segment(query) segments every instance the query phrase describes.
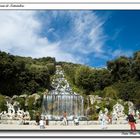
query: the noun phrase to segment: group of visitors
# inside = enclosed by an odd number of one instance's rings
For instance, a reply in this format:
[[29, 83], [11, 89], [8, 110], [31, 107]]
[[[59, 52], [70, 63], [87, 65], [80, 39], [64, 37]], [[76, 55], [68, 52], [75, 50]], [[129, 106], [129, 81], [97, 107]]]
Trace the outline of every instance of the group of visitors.
[[[103, 113], [101, 113], [99, 117], [99, 121], [102, 129], [107, 129], [107, 124], [112, 124], [112, 120], [111, 116], [108, 115], [108, 116]], [[126, 119], [127, 120], [129, 125], [130, 125], [130, 130], [132, 131], [136, 131], [136, 121], [135, 117], [134, 112], [132, 112], [129, 114], [128, 115]]]
[[[68, 113], [64, 112], [63, 117], [63, 125], [68, 125], [67, 114]], [[77, 117], [73, 117], [74, 126], [75, 125], [79, 125], [79, 121]]]
[[[39, 113], [37, 113], [36, 116], [36, 125], [39, 125], [40, 127], [40, 129], [44, 129], [46, 124], [47, 125], [48, 125], [48, 121], [47, 117], [41, 117]], [[63, 125], [68, 125], [67, 114], [65, 111], [63, 114], [63, 121], [62, 119]]]
[[[107, 124], [112, 124], [112, 120], [111, 116], [108, 115], [108, 117], [105, 113], [101, 113], [99, 117], [99, 122], [101, 126], [102, 129], [107, 129]], [[130, 113], [126, 119], [128, 122], [130, 126], [130, 130], [132, 131], [136, 131], [136, 120], [134, 116], [136, 116], [132, 113]], [[40, 117], [40, 115], [38, 112], [36, 115], [36, 124], [39, 125], [40, 125], [40, 129], [44, 129], [46, 124], [47, 126], [48, 124], [48, 120], [46, 118]], [[68, 125], [67, 113], [65, 111], [63, 114], [63, 119], [62, 121], [63, 125], [66, 125], [64, 126]], [[74, 117], [73, 120], [75, 125], [79, 125], [79, 122], [77, 117]]]

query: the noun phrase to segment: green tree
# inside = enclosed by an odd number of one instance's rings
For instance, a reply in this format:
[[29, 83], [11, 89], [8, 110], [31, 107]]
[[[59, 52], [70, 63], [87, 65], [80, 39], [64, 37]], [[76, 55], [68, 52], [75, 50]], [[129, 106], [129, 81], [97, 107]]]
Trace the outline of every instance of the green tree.
[[133, 58], [132, 71], [134, 79], [139, 80], [140, 80], [140, 51], [139, 51], [135, 53], [134, 54]]
[[25, 106], [25, 100], [26, 99], [22, 98], [19, 97], [14, 100], [18, 102], [19, 102], [19, 106], [20, 108], [25, 110], [26, 109]]
[[90, 76], [92, 72], [90, 68], [88, 67], [82, 66], [76, 70], [75, 81], [76, 85], [82, 88], [82, 89], [86, 89], [88, 91], [92, 88], [90, 84], [89, 85], [90, 77]]
[[103, 93], [104, 97], [108, 97], [112, 99], [117, 99], [118, 97], [118, 91], [114, 88], [111, 86], [104, 88]]
[[4, 96], [2, 95], [0, 95], [0, 112], [7, 110], [6, 101]]
[[26, 92], [30, 94], [34, 93], [35, 92], [41, 91], [46, 88], [49, 89], [50, 89], [50, 76], [54, 74], [55, 72], [55, 59], [50, 57], [43, 58], [37, 59], [33, 59], [29, 57], [25, 58], [27, 57], [14, 56], [3, 52], [0, 52], [0, 92], [4, 95], [12, 96], [15, 95], [20, 95]]
[[113, 82], [114, 81], [129, 81], [131, 74], [131, 60], [128, 58], [123, 56], [121, 57], [120, 57], [113, 61], [108, 61], [107, 63], [107, 67], [110, 72], [111, 72]]
[[31, 96], [32, 97], [28, 97], [28, 102], [27, 100], [28, 104], [28, 110], [34, 110], [35, 108], [34, 101], [35, 103], [35, 98]]

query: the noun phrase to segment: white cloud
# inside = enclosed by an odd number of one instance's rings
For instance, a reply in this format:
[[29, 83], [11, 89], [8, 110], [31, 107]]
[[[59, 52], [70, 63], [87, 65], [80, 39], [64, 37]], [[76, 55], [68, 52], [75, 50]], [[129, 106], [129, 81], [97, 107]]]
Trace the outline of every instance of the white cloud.
[[17, 55], [28, 56], [36, 57], [49, 56], [54, 56], [59, 52], [57, 52], [59, 48], [58, 49], [59, 42], [55, 43], [49, 43], [48, 39], [45, 37], [40, 37], [39, 34], [41, 29], [41, 25], [40, 21], [36, 19], [36, 12], [32, 11], [0, 11], [0, 32], [1, 30], [0, 39], [0, 49], [3, 51], [9, 52]]
[[[0, 32], [1, 30], [0, 39], [0, 49], [10, 52], [11, 50], [18, 51], [16, 52], [20, 54], [20, 53], [18, 50], [24, 51], [29, 50], [30, 46], [35, 44], [36, 39], [38, 39], [38, 37], [36, 33], [39, 32], [40, 28], [40, 26], [39, 22], [34, 19], [34, 16], [35, 12], [15, 11], [0, 11]], [[32, 47], [34, 47], [33, 45]]]
[[[130, 50], [125, 51], [120, 49], [115, 49], [117, 50], [112, 51], [112, 58], [114, 58], [122, 56], [128, 56], [126, 57], [132, 56], [133, 52]], [[110, 54], [111, 54], [111, 53], [110, 52]]]
[[74, 40], [73, 38], [74, 42], [75, 40], [74, 47], [78, 48], [78, 50], [79, 52], [84, 54], [97, 53], [103, 53], [103, 48], [105, 40], [104, 38], [105, 38], [103, 31], [103, 27], [102, 27], [104, 23], [94, 12], [90, 11], [84, 11], [82, 12], [77, 12], [71, 13], [75, 20], [74, 21], [74, 30], [73, 35], [74, 33]]
[[[12, 53], [13, 54], [25, 56], [37, 57], [50, 56], [55, 57], [59, 61], [67, 61], [79, 63], [87, 63], [89, 60], [88, 55], [92, 53], [93, 55], [98, 56], [103, 58], [104, 48], [105, 38], [103, 30], [103, 26], [104, 22], [92, 11], [52, 11], [50, 15], [49, 14], [45, 20], [46, 26], [50, 26], [51, 20], [61, 16], [68, 16], [71, 21], [71, 28], [69, 32], [68, 36], [63, 39], [59, 38], [61, 39], [56, 42], [51, 43], [47, 37], [41, 37], [40, 34], [42, 30], [42, 21], [37, 18], [38, 11], [0, 11], [0, 50]], [[54, 28], [49, 28], [47, 33], [52, 32], [57, 36], [58, 36]]]

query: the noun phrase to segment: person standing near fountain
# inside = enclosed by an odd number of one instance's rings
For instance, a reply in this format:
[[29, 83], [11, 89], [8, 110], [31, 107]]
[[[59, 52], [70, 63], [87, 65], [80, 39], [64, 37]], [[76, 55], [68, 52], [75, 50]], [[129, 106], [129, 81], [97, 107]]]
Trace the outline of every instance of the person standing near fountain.
[[132, 113], [130, 113], [127, 118], [128, 121], [130, 126], [131, 131], [136, 131], [136, 124], [135, 126], [136, 122], [136, 119], [135, 121], [134, 114]]
[[66, 110], [63, 115], [63, 121], [64, 125], [68, 125], [67, 119], [67, 115]]
[[109, 113], [107, 117], [108, 117], [108, 124], [112, 124], [112, 117]]
[[104, 112], [103, 114], [102, 110], [99, 115], [99, 119], [101, 126], [102, 129], [106, 129], [107, 128], [106, 125], [106, 116]]
[[45, 124], [43, 119], [41, 117], [41, 120], [39, 122], [40, 125], [40, 129], [45, 129]]
[[36, 113], [36, 124], [39, 125], [40, 118], [40, 114], [38, 113]]

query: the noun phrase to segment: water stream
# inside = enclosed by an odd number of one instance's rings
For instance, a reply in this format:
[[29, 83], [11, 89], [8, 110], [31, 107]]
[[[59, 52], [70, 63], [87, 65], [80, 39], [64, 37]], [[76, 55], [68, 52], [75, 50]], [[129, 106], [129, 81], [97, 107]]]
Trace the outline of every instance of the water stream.
[[84, 98], [80, 95], [72, 91], [72, 90], [69, 84], [64, 75], [64, 73], [61, 67], [59, 66], [57, 66], [56, 69], [56, 73], [52, 81], [52, 84], [53, 90], [52, 90], [46, 95], [44, 95], [43, 100], [43, 110], [42, 114], [46, 116], [50, 119], [53, 119], [58, 120], [62, 117], [64, 112], [66, 112], [69, 120], [73, 118], [75, 116], [83, 116], [84, 114]]

